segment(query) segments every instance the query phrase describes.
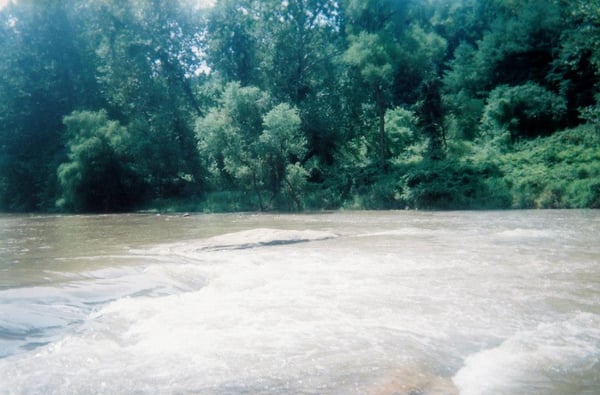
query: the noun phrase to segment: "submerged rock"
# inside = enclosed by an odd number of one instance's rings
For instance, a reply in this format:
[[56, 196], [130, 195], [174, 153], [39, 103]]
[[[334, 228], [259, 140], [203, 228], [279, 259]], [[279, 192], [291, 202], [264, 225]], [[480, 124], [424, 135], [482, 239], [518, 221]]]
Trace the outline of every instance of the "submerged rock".
[[225, 250], [246, 249], [267, 246], [282, 245], [331, 239], [338, 237], [336, 234], [324, 231], [302, 230], [285, 230], [265, 228], [254, 229], [221, 235], [192, 243], [196, 250], [212, 251]]

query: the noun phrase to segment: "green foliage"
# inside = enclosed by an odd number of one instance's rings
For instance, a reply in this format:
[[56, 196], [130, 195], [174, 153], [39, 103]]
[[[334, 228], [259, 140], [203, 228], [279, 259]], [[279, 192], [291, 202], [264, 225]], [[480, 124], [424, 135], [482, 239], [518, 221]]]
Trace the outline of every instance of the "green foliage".
[[299, 210], [302, 206], [300, 199], [301, 193], [306, 184], [307, 172], [299, 162], [305, 158], [307, 141], [300, 133], [301, 120], [296, 109], [292, 108], [286, 102], [276, 106], [267, 113], [263, 119], [264, 130], [259, 138], [260, 150], [266, 161], [268, 168], [268, 176], [271, 180], [271, 189], [275, 198], [279, 192], [283, 188]]
[[258, 62], [256, 49], [258, 41], [254, 34], [255, 24], [254, 18], [247, 12], [250, 7], [249, 1], [229, 0], [224, 0], [216, 3], [207, 17], [208, 21], [207, 26], [208, 35], [206, 41], [208, 65], [221, 74], [228, 81], [239, 81], [245, 85], [257, 82], [255, 72], [258, 67]]
[[398, 107], [387, 111], [385, 117], [385, 121], [387, 137], [389, 142], [388, 146], [392, 160], [404, 159], [409, 153], [408, 147], [417, 141], [418, 127], [418, 119], [414, 112], [402, 107]]
[[306, 153], [306, 139], [300, 133], [301, 120], [296, 109], [292, 108], [288, 103], [283, 103], [276, 106], [267, 113], [263, 118], [263, 130], [259, 140], [264, 155], [280, 165], [290, 161], [296, 161], [304, 157]]
[[200, 143], [199, 148], [208, 161], [207, 166], [211, 171], [215, 189], [234, 186], [243, 190], [254, 191], [260, 210], [283, 205], [278, 200], [283, 189], [297, 207], [301, 207], [300, 195], [305, 185], [307, 173], [300, 164], [306, 154], [306, 139], [301, 132], [301, 120], [297, 110], [285, 102], [273, 107], [269, 95], [254, 87], [242, 87], [237, 83], [230, 83], [225, 90], [219, 106], [215, 107], [204, 117], [197, 120], [196, 129]]
[[85, 40], [87, 52], [96, 65], [95, 75], [111, 116], [127, 125], [136, 142], [136, 160], [150, 187], [148, 191], [150, 199], [179, 198], [183, 195], [198, 195], [201, 191], [203, 178], [193, 129], [194, 119], [201, 111], [199, 101], [193, 92], [190, 75], [196, 72], [200, 62], [193, 48], [199, 45], [196, 27], [196, 15], [184, 1], [159, 2], [152, 0], [132, 0], [125, 3], [113, 0], [101, 0], [92, 2], [83, 1], [82, 12], [87, 24], [80, 26], [82, 36]]
[[483, 85], [479, 79], [480, 74], [475, 61], [476, 49], [464, 42], [455, 49], [454, 58], [449, 62], [450, 68], [444, 75], [444, 92], [442, 99], [447, 112], [446, 121], [450, 130], [450, 135], [460, 138], [471, 139], [475, 138], [479, 129], [479, 123], [484, 107], [483, 90]]
[[537, 82], [542, 82], [551, 62], [553, 50], [559, 39], [562, 27], [561, 8], [556, 3], [543, 0], [529, 0], [521, 2], [502, 3], [497, 12], [499, 14], [491, 24], [490, 29], [477, 44], [477, 50], [474, 60], [479, 73], [479, 88], [487, 88], [499, 84], [517, 85], [529, 80]]
[[512, 140], [515, 141], [523, 137], [533, 137], [541, 135], [549, 135], [558, 128], [567, 108], [565, 100], [561, 97], [534, 83], [529, 82], [525, 84], [511, 87], [503, 85], [497, 87], [491, 92], [484, 110], [481, 122], [481, 127], [484, 134], [491, 135], [508, 131]]
[[69, 161], [58, 166], [58, 176], [61, 188], [61, 197], [57, 203], [60, 208], [76, 211], [92, 211], [97, 212], [118, 211], [130, 209], [134, 206], [141, 188], [141, 181], [131, 161], [129, 154], [131, 143], [127, 129], [115, 121], [109, 120], [105, 111], [93, 112], [75, 112], [64, 118], [68, 137]]
[[19, 1], [8, 2], [0, 11], [0, 198], [0, 210], [21, 211], [57, 209], [72, 211], [107, 211], [154, 207], [163, 210], [283, 210], [353, 208], [503, 208], [598, 207], [600, 33], [599, 0], [508, 0], [405, 1], [389, 0], [220, 0], [202, 9], [189, 0], [101, 0]]
[[476, 163], [478, 164], [447, 161], [442, 162], [436, 161], [430, 162], [424, 161], [410, 169], [403, 178], [404, 186], [404, 199], [409, 207], [434, 209], [463, 209], [467, 208], [490, 209], [505, 208], [510, 206], [510, 195], [508, 189], [501, 180], [501, 172], [496, 166], [490, 163]]
[[257, 140], [262, 130], [262, 118], [271, 106], [271, 100], [269, 95], [254, 87], [242, 87], [237, 83], [229, 83], [225, 89], [218, 105], [209, 111], [206, 116], [198, 119], [196, 123], [196, 131], [199, 142], [198, 146], [201, 154], [206, 160], [206, 166], [212, 174], [214, 188], [228, 188], [232, 182], [244, 189], [251, 187], [259, 193], [260, 189], [258, 180], [259, 162], [253, 158], [257, 149]]
[[364, 31], [370, 33], [383, 30], [392, 31], [400, 24], [406, 16], [408, 2], [391, 0], [346, 0], [342, 2], [348, 21], [346, 27], [347, 32], [354, 35], [356, 31]]
[[513, 150], [503, 153], [493, 149], [477, 159], [478, 162], [495, 162], [503, 175], [503, 179], [509, 188], [512, 199], [511, 207], [516, 208], [598, 208], [600, 197], [599, 181], [600, 177], [600, 151], [598, 147], [598, 140], [592, 127], [582, 126], [578, 128], [559, 132], [550, 136], [522, 142], [516, 145]]
[[406, 87], [410, 87], [410, 79], [414, 79], [413, 83], [419, 83], [423, 80], [432, 79], [437, 73], [446, 56], [447, 50], [447, 42], [445, 38], [441, 36], [431, 29], [427, 29], [417, 24], [413, 24], [408, 27], [399, 41], [399, 69], [397, 69], [395, 78], [400, 80]]
[[344, 60], [350, 65], [359, 69], [361, 75], [369, 85], [374, 86], [380, 85], [384, 81], [389, 81], [393, 75], [394, 71], [393, 61], [394, 57], [394, 47], [389, 45], [380, 35], [372, 33], [362, 32], [357, 36], [351, 36], [350, 41], [350, 45], [347, 51], [344, 55]]
[[564, 50], [574, 50], [582, 53], [586, 50], [590, 50], [591, 63], [596, 66], [596, 71], [600, 66], [600, 15], [598, 11], [600, 7], [600, 2], [597, 0], [577, 0], [572, 2], [569, 11], [570, 11], [571, 25], [567, 32], [570, 37], [567, 42], [563, 46]]
[[[73, 2], [69, 0], [63, 2], [55, 1], [44, 3], [43, 8], [32, 1], [12, 2], [0, 10], [0, 46], [2, 53], [0, 60], [0, 178], [3, 188], [0, 198], [0, 210], [17, 211], [49, 210], [53, 208], [56, 190], [56, 167], [62, 157], [62, 116], [72, 111], [76, 104], [84, 105], [94, 101], [93, 84], [85, 73], [89, 65], [80, 56], [72, 22], [68, 13]], [[90, 88], [90, 93], [83, 94]]]
[[[451, 130], [451, 134], [460, 138], [475, 139], [478, 134], [478, 125], [484, 111], [484, 102], [491, 91], [502, 85], [530, 87], [535, 85], [548, 86], [553, 67], [553, 57], [557, 53], [564, 23], [562, 16], [564, 8], [559, 2], [539, 0], [528, 0], [520, 2], [481, 2], [478, 6], [488, 24], [479, 39], [459, 42], [444, 77], [443, 100], [448, 112], [446, 122]], [[561, 109], [561, 122], [564, 121], [565, 111]], [[547, 132], [553, 131], [557, 127], [553, 126]], [[529, 125], [521, 125], [524, 130]], [[535, 136], [540, 131], [533, 131]]]

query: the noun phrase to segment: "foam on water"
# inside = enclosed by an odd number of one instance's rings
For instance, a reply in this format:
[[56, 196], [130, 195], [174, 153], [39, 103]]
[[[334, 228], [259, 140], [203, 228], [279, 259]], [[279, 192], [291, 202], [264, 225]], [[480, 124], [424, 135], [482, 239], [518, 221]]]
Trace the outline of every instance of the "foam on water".
[[[391, 374], [419, 377], [415, 385], [421, 388], [441, 378], [430, 371], [423, 375], [419, 356], [435, 336], [435, 329], [415, 321], [412, 329], [402, 322], [407, 318], [394, 312], [400, 302], [393, 296], [398, 292], [392, 282], [380, 282], [394, 271], [389, 258], [380, 261], [353, 251], [331, 255], [317, 245], [302, 249], [295, 247], [258, 248], [250, 250], [198, 248], [198, 242], [191, 242], [188, 247], [177, 251], [189, 261], [195, 256], [195, 264], [149, 265], [136, 273], [123, 276], [117, 283], [137, 285], [90, 312], [81, 325], [66, 336], [34, 351], [0, 360], [0, 379], [16, 393], [124, 393], [152, 391], [160, 393], [190, 392], [223, 394], [240, 392], [274, 394], [288, 392], [331, 393], [362, 392], [382, 385], [371, 381], [389, 379]], [[165, 282], [164, 278], [196, 281], [203, 286], [196, 289], [172, 288], [164, 295], [154, 292], [139, 293], [136, 289], [147, 289], [143, 284]], [[90, 294], [103, 294], [102, 284], [114, 287], [113, 281], [102, 278], [91, 283]], [[151, 248], [161, 257], [173, 254], [176, 247], [172, 244]], [[249, 240], [261, 239], [257, 246], [265, 246], [264, 230], [247, 233]], [[293, 233], [268, 232], [278, 241]], [[324, 234], [309, 233], [319, 239], [330, 238]], [[240, 234], [225, 238], [239, 240]], [[212, 239], [200, 245], [214, 245]], [[155, 279], [143, 278], [153, 272]]]
[[586, 313], [575, 313], [564, 321], [541, 324], [535, 329], [516, 333], [496, 347], [475, 353], [467, 358], [464, 366], [453, 378], [462, 395], [505, 394], [515, 393], [524, 394], [554, 394], [558, 395], [572, 393], [593, 395], [598, 393], [600, 378], [600, 316]]
[[262, 226], [218, 236], [133, 249], [125, 257], [114, 260], [129, 264], [75, 273], [72, 278], [56, 285], [15, 288], [0, 290], [0, 332], [21, 338], [0, 339], [5, 358], [0, 358], [0, 394], [121, 394], [283, 394], [464, 394], [594, 394], [600, 391], [600, 275], [598, 271], [599, 251], [589, 242], [597, 236], [548, 228], [553, 237], [537, 234], [522, 242], [509, 231], [526, 227], [521, 223], [477, 228], [459, 221], [457, 226], [440, 226], [446, 219], [430, 213], [404, 225], [402, 214], [376, 216], [367, 212], [365, 218], [325, 217], [328, 226], [319, 226], [314, 215], [314, 230], [278, 230]]

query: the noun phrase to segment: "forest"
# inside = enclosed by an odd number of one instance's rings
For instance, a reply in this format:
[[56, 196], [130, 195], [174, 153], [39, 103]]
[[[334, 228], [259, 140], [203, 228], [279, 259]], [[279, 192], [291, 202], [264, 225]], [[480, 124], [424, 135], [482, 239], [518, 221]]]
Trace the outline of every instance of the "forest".
[[467, 209], [600, 208], [600, 0], [217, 0], [203, 3], [196, 0], [0, 0], [0, 212], [117, 212], [143, 210], [172, 211], [283, 211], [351, 209]]

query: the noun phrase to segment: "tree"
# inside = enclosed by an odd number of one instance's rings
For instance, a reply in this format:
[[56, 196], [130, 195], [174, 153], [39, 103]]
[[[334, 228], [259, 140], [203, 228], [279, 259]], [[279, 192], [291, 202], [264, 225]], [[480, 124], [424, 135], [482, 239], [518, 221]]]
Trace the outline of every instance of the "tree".
[[276, 0], [262, 1], [251, 0], [231, 1], [220, 1], [207, 12], [208, 24], [203, 49], [207, 56], [211, 74], [227, 83], [237, 81], [243, 86], [255, 86], [270, 94], [275, 101], [289, 103], [297, 108], [303, 120], [301, 127], [309, 142], [310, 155], [325, 163], [332, 162], [332, 152], [340, 134], [339, 125], [330, 120], [341, 113], [341, 96], [337, 94], [339, 66], [336, 60], [343, 41], [340, 29], [340, 5], [334, 0], [301, 0], [289, 2]]
[[[248, 208], [298, 208], [317, 200], [335, 208], [357, 193], [368, 195], [369, 206], [400, 207], [410, 194], [400, 182], [419, 166], [418, 174], [459, 175], [464, 167], [455, 167], [480, 148], [473, 144], [480, 136], [488, 149], [498, 149], [497, 136], [509, 136], [514, 140], [550, 135], [562, 127], [572, 127], [584, 136], [599, 129], [600, 0], [510, 0], [403, 1], [393, 0], [220, 0], [201, 10], [190, 0], [47, 0], [13, 0], [0, 9], [0, 44], [4, 56], [0, 58], [0, 210], [54, 210], [57, 198], [65, 210], [117, 210], [163, 200], [199, 198], [205, 189], [243, 196]], [[108, 190], [97, 189], [111, 171], [118, 177]], [[124, 191], [125, 186], [137, 192], [135, 197]], [[530, 142], [509, 147], [516, 151]], [[594, 125], [578, 128], [583, 121]]]
[[414, 111], [401, 107], [397, 107], [387, 111], [385, 118], [386, 128], [389, 144], [390, 157], [396, 159], [404, 157], [407, 153], [410, 155], [409, 147], [418, 141], [418, 126], [419, 120]]
[[408, 18], [408, 8], [414, 3], [410, 0], [405, 1], [387, 0], [346, 0], [343, 2], [345, 29], [349, 35], [356, 35], [363, 31], [369, 33], [374, 33], [386, 30], [391, 34], [399, 29], [402, 30]]
[[583, 119], [597, 104], [596, 96], [599, 90], [598, 77], [600, 73], [600, 16], [598, 12], [600, 8], [600, 0], [577, 0], [569, 2], [563, 13], [566, 25], [561, 34], [561, 40], [558, 55], [552, 63], [553, 68], [549, 78], [558, 88], [559, 92], [567, 99], [568, 106], [566, 116], [568, 124], [572, 126], [579, 124], [582, 120], [579, 113], [583, 110]]
[[192, 81], [200, 61], [194, 48], [199, 46], [199, 41], [196, 15], [184, 1], [163, 2], [156, 0], [133, 0], [125, 3], [112, 0], [84, 2], [85, 10], [81, 13], [86, 16], [80, 28], [97, 67], [96, 76], [108, 105], [107, 110], [112, 117], [128, 124], [129, 130], [135, 137], [138, 160], [145, 174], [151, 198], [176, 198], [184, 195], [200, 193], [202, 185], [202, 176], [193, 127], [195, 117], [203, 113], [194, 92]]
[[261, 32], [264, 40], [260, 50], [261, 62], [265, 72], [262, 76], [264, 88], [270, 91], [275, 99], [300, 105], [304, 101], [313, 97], [313, 93], [322, 91], [323, 78], [329, 74], [328, 69], [332, 64], [333, 46], [337, 40], [339, 28], [338, 3], [331, 0], [299, 0], [294, 2], [261, 1]]
[[350, 0], [345, 3], [345, 28], [348, 35], [349, 45], [343, 56], [344, 62], [352, 68], [356, 70], [361, 82], [372, 95], [377, 119], [378, 149], [378, 162], [381, 169], [385, 169], [387, 154], [385, 130], [385, 112], [391, 103], [393, 80], [400, 63], [400, 48], [396, 39], [403, 30], [403, 20], [406, 15], [406, 6], [408, 2], [380, 1], [365, 1]]
[[446, 136], [443, 121], [444, 114], [442, 106], [442, 101], [440, 91], [440, 81], [436, 78], [423, 82], [422, 93], [422, 98], [419, 104], [420, 123], [422, 128], [429, 139], [428, 150], [428, 154], [431, 159], [438, 160], [444, 157], [444, 151], [446, 144]]
[[60, 198], [57, 203], [60, 208], [75, 211], [84, 211], [101, 212], [129, 210], [139, 203], [142, 182], [135, 168], [130, 152], [132, 141], [127, 129], [118, 122], [109, 120], [105, 111], [93, 112], [85, 111], [81, 112], [77, 111], [64, 118], [68, 140], [68, 161], [59, 166], [57, 172], [61, 188]]
[[[444, 39], [431, 30], [416, 23], [408, 25], [406, 19], [411, 11], [410, 2], [382, 2], [378, 3], [349, 1], [347, 11], [347, 18], [363, 29], [358, 31], [354, 24], [349, 26], [349, 45], [344, 55], [344, 61], [352, 68], [356, 70], [362, 84], [372, 93], [377, 121], [379, 167], [385, 170], [388, 152], [385, 125], [385, 115], [387, 110], [395, 105], [415, 105], [424, 94], [418, 95], [425, 85], [434, 80], [445, 57], [446, 43]], [[427, 125], [442, 124], [441, 114], [435, 112], [436, 120], [426, 118], [433, 114], [431, 104], [420, 108], [426, 111], [419, 115], [426, 120]], [[432, 133], [434, 142], [438, 133]]]
[[261, 151], [269, 168], [270, 184], [273, 198], [277, 197], [282, 188], [287, 190], [289, 196], [294, 202], [296, 208], [300, 209], [302, 206], [300, 197], [301, 191], [305, 184], [307, 173], [300, 163], [306, 154], [307, 139], [301, 134], [301, 120], [297, 110], [286, 103], [282, 103], [270, 110], [263, 118], [264, 129], [259, 139]]
[[479, 40], [459, 44], [444, 76], [443, 87], [443, 100], [450, 116], [459, 130], [454, 134], [472, 138], [477, 136], [477, 126], [484, 108], [484, 103], [490, 91], [500, 85], [521, 85], [530, 81], [553, 90], [559, 91], [551, 77], [553, 57], [559, 47], [561, 32], [564, 27], [563, 8], [559, 1], [528, 0], [521, 2], [501, 2], [491, 1], [482, 4], [484, 8], [481, 12], [485, 15], [495, 14], [497, 18], [488, 20], [489, 27]]
[[[234, 187], [254, 193], [260, 210], [264, 210], [275, 205], [282, 189], [286, 190], [297, 207], [301, 206], [300, 195], [304, 170], [300, 164], [306, 153], [306, 140], [301, 132], [301, 120], [296, 109], [285, 103], [274, 106], [270, 95], [255, 87], [241, 87], [239, 83], [229, 83], [224, 91], [219, 105], [209, 111], [207, 115], [198, 119], [196, 126], [199, 142], [199, 149], [206, 161], [206, 167], [211, 170], [214, 186], [218, 189]], [[270, 195], [269, 199], [264, 198], [266, 193]]]
[[253, 6], [251, 0], [223, 0], [216, 3], [212, 8], [207, 11], [207, 24], [203, 47], [206, 53], [207, 62], [212, 72], [219, 74], [226, 82], [238, 81], [244, 86], [257, 84], [259, 80], [258, 76], [259, 62], [257, 50], [260, 41], [256, 31], [257, 17], [250, 11]]
[[75, 106], [91, 102], [95, 98], [94, 82], [82, 76], [81, 71], [88, 67], [80, 56], [69, 11], [73, 1], [46, 1], [43, 6], [32, 0], [24, 0], [17, 3], [12, 2], [0, 11], [0, 45], [3, 55], [0, 60], [0, 182], [3, 186], [0, 197], [0, 210], [23, 211], [47, 210], [53, 206], [56, 184], [55, 167], [62, 157], [62, 116], [72, 111]]
[[195, 128], [199, 142], [198, 147], [201, 155], [205, 161], [205, 166], [210, 172], [213, 183], [212, 187], [216, 189], [227, 189], [233, 187], [252, 191], [256, 196], [259, 207], [262, 211], [266, 207], [262, 196], [264, 183], [262, 158], [258, 157], [258, 139], [262, 131], [262, 118], [272, 106], [270, 96], [256, 87], [241, 87], [239, 83], [232, 82], [226, 85], [218, 104], [208, 112], [206, 116], [198, 118]]
[[392, 84], [392, 78], [396, 67], [395, 62], [397, 54], [393, 53], [398, 50], [395, 44], [385, 40], [379, 35], [365, 32], [361, 32], [358, 36], [349, 38], [351, 43], [348, 49], [344, 55], [344, 60], [351, 66], [356, 68], [359, 72], [362, 79], [372, 92], [374, 96], [378, 122], [379, 150], [379, 165], [383, 169], [387, 160], [385, 129], [385, 113], [388, 106], [389, 98], [389, 90]]

